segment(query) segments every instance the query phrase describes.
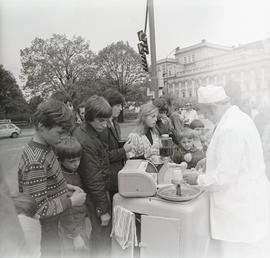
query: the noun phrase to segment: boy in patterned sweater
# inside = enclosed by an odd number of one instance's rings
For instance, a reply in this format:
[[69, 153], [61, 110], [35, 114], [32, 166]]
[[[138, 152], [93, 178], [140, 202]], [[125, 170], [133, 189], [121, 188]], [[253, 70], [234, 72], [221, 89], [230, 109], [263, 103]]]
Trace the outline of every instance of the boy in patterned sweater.
[[[72, 126], [72, 114], [65, 104], [59, 101], [54, 100], [50, 100], [40, 104], [33, 116], [33, 120], [35, 127], [35, 132], [33, 137], [24, 149], [19, 165], [18, 175], [19, 191], [29, 194], [34, 198], [37, 208], [35, 212], [35, 216], [40, 218], [41, 227], [41, 253], [42, 257], [58, 257], [61, 253], [59, 234], [58, 230], [59, 214], [71, 207], [81, 205], [85, 202], [85, 193], [78, 187], [67, 184], [58, 161], [54, 153], [53, 148], [60, 142], [62, 137], [66, 136]], [[73, 191], [72, 196], [68, 195], [68, 190]]]

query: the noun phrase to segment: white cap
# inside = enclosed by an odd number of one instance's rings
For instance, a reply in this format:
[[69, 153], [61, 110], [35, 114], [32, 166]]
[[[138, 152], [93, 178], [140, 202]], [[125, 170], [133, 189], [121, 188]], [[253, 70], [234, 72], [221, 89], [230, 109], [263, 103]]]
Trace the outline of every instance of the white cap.
[[208, 86], [200, 87], [197, 92], [198, 96], [198, 103], [205, 104], [214, 103], [219, 102], [224, 100], [228, 97], [225, 92], [224, 88], [220, 86], [210, 85], [206, 85]]

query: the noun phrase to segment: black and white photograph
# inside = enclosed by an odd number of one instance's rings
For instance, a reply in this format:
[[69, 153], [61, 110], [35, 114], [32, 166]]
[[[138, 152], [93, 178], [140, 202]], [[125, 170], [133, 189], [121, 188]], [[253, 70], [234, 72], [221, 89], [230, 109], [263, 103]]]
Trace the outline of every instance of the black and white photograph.
[[0, 0], [0, 258], [270, 258], [270, 8], [270, 2], [266, 0]]

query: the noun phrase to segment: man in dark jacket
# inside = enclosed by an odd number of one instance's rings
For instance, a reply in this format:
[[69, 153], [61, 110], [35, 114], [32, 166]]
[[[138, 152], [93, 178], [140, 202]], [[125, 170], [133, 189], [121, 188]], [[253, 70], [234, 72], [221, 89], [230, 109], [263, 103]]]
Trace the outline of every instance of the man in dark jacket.
[[110, 181], [109, 159], [106, 147], [103, 142], [99, 138], [99, 133], [105, 129], [107, 125], [107, 118], [110, 118], [112, 113], [111, 107], [107, 101], [102, 97], [96, 95], [89, 98], [86, 103], [85, 110], [85, 121], [80, 126], [76, 128], [73, 134], [78, 140], [82, 146], [83, 152], [80, 165], [78, 171], [82, 181], [83, 187], [87, 195], [87, 204], [92, 227], [90, 247], [92, 257], [108, 257], [110, 250], [110, 221], [111, 217], [110, 212], [111, 208], [108, 196], [108, 192]]
[[122, 106], [124, 102], [124, 98], [122, 94], [115, 90], [109, 89], [104, 94], [105, 98], [112, 107], [112, 115], [107, 122], [107, 126], [100, 135], [100, 137], [104, 143], [108, 146], [108, 150], [110, 166], [110, 170], [111, 174], [110, 179], [111, 182], [109, 191], [111, 200], [112, 202], [113, 195], [118, 192], [118, 173], [122, 168], [126, 159], [126, 153], [132, 149], [132, 145], [128, 142], [121, 146], [121, 132], [120, 127], [117, 121], [117, 119], [122, 109]]

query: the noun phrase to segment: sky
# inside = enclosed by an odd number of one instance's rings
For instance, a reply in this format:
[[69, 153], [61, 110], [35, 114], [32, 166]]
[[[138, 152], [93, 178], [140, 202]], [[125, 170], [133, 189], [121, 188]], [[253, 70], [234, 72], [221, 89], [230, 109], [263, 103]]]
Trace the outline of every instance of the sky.
[[[30, 46], [36, 36], [45, 39], [51, 37], [53, 33], [60, 34], [66, 34], [69, 38], [74, 35], [83, 37], [89, 42], [91, 50], [96, 53], [111, 43], [119, 41], [127, 41], [137, 52], [137, 32], [144, 28], [146, 5], [147, 0], [0, 0], [0, 64], [4, 64], [4, 68], [12, 72], [20, 85], [19, 76], [21, 67], [20, 60], [20, 50]], [[172, 57], [176, 47], [185, 47], [199, 43], [203, 38], [208, 42], [229, 46], [234, 46], [270, 37], [270, 0], [154, 0], [154, 6], [157, 59]]]

